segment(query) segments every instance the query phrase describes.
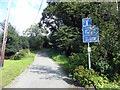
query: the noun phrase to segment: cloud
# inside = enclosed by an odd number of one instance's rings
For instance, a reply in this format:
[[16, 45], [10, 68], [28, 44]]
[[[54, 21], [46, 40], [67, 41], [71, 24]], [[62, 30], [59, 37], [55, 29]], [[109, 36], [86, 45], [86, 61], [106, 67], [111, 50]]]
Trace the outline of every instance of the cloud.
[[[21, 35], [23, 31], [24, 30], [25, 30], [35, 23], [38, 23], [39, 22], [41, 17], [42, 17], [41, 13], [43, 12], [41, 11], [40, 10], [39, 15], [38, 12], [39, 6], [38, 9], [34, 8], [34, 6], [41, 3], [41, 0], [40, 1], [38, 0], [17, 0], [17, 2], [13, 2], [17, 5], [16, 6], [15, 8], [11, 8], [11, 17], [10, 22], [13, 23], [11, 24], [15, 26], [17, 30], [20, 34]], [[44, 1], [44, 8], [48, 5], [46, 4], [45, 3], [47, 2]], [[37, 15], [38, 14], [38, 16], [35, 22], [34, 21]], [[30, 2], [31, 4], [32, 5], [29, 4]]]

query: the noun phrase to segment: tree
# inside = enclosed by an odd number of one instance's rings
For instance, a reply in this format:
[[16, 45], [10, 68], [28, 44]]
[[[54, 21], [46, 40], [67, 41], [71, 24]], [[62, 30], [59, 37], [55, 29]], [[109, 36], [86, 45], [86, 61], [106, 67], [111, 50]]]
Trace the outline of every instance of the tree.
[[19, 49], [25, 49], [29, 48], [29, 46], [28, 37], [23, 36], [19, 36]]
[[8, 26], [7, 42], [6, 45], [5, 53], [6, 52], [5, 54], [9, 56], [13, 55], [14, 54], [18, 51], [19, 51], [19, 36], [14, 27], [10, 24]]
[[32, 26], [31, 27], [24, 31], [24, 35], [29, 36], [29, 37], [36, 36], [36, 38], [39, 34], [40, 36], [40, 27], [39, 29], [38, 24]]
[[[120, 75], [120, 70], [119, 72], [120, 66], [120, 41], [120, 16], [119, 11], [116, 10], [116, 3], [114, 2], [109, 3], [103, 2], [87, 2], [83, 3], [79, 2], [62, 2], [56, 3], [58, 2], [51, 2], [53, 3], [48, 3], [48, 6], [45, 10], [44, 8], [43, 16], [40, 23], [42, 22], [48, 26], [49, 28], [49, 26], [53, 27], [53, 22], [55, 27], [51, 36], [50, 39], [52, 41], [53, 47], [55, 47], [60, 48], [60, 49], [69, 53], [69, 51], [74, 52], [75, 49], [80, 49], [80, 47], [81, 47], [85, 48], [86, 44], [83, 44], [82, 39], [82, 19], [88, 17], [90, 17], [92, 20], [92, 25], [97, 25], [99, 28], [99, 39], [100, 39], [98, 43], [93, 43], [91, 44], [92, 50], [91, 61], [92, 59], [92, 66], [95, 70], [105, 74], [105, 73], [109, 73], [110, 76], [110, 74], [113, 76], [112, 74], [119, 73]], [[74, 47], [72, 51], [70, 47], [71, 46], [76, 45], [74, 44], [79, 42], [82, 44], [77, 44], [81, 46], [79, 47]], [[85, 54], [82, 50], [82, 52], [81, 51], [78, 53], [81, 53]], [[79, 31], [75, 33], [74, 29]], [[74, 37], [71, 39], [70, 35]], [[78, 39], [74, 39], [74, 38], [76, 38]], [[77, 41], [75, 42], [74, 40], [75, 40]], [[52, 23], [51, 21], [52, 19]], [[78, 38], [79, 36], [79, 40]]]
[[77, 48], [81, 48], [80, 47], [82, 43], [81, 44], [82, 39], [81, 41], [82, 38], [79, 33], [79, 29], [78, 28], [74, 28], [69, 26], [70, 27], [66, 26], [62, 26], [64, 27], [61, 27], [61, 29], [54, 33], [52, 37], [51, 35], [50, 41], [51, 39], [51, 43], [53, 43], [53, 47], [58, 48], [59, 51], [62, 52], [64, 51], [67, 56], [71, 55], [71, 53], [77, 53], [81, 50]]
[[28, 37], [29, 44], [31, 49], [38, 50], [42, 48], [43, 48], [44, 41], [43, 38], [46, 38], [41, 35], [42, 29], [38, 27], [38, 24], [35, 25], [34, 25], [27, 29], [24, 33], [24, 35], [27, 35]]
[[[5, 53], [6, 56], [10, 56], [14, 54], [20, 50], [23, 49], [29, 48], [29, 44], [27, 38], [22, 36], [19, 36], [19, 35], [14, 27], [9, 23], [8, 25], [8, 29], [7, 40], [6, 46]], [[6, 23], [2, 22], [4, 23], [1, 23], [2, 28], [4, 29], [4, 24]], [[1, 40], [3, 37], [3, 33], [1, 33], [0, 36]]]

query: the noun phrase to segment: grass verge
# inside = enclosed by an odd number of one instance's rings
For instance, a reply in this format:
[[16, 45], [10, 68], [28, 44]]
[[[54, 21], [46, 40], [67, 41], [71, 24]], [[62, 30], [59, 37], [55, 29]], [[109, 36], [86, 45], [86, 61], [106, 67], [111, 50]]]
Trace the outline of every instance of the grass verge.
[[68, 59], [65, 55], [62, 55], [60, 54], [56, 51], [52, 49], [50, 49], [47, 53], [50, 58], [52, 58], [53, 61], [60, 64], [61, 65], [62, 65], [65, 70], [69, 70]]
[[0, 73], [0, 79], [1, 77], [0, 82], [0, 87], [4, 87], [5, 86], [9, 83], [10, 83], [10, 81], [15, 79], [16, 75], [17, 76], [24, 71], [27, 67], [33, 63], [34, 59], [35, 53], [32, 53], [26, 57], [22, 58], [24, 59], [18, 60], [5, 60], [4, 63], [4, 67], [0, 68], [1, 72]]

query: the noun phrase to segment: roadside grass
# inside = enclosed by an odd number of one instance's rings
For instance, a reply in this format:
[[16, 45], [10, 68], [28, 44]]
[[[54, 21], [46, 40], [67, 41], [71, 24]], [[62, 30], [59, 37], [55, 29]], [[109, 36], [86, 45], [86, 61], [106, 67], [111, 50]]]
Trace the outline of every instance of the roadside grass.
[[9, 83], [10, 83], [10, 81], [15, 79], [15, 77], [22, 73], [27, 67], [33, 63], [34, 59], [35, 53], [33, 53], [29, 54], [29, 55], [25, 57], [20, 60], [5, 60], [4, 63], [4, 67], [0, 68], [0, 72], [1, 70], [0, 75], [0, 87], [4, 87], [5, 86]]
[[56, 51], [52, 49], [50, 49], [47, 53], [50, 58], [52, 58], [53, 61], [60, 64], [61, 65], [62, 65], [65, 70], [69, 70], [68, 59], [65, 55], [61, 55]]

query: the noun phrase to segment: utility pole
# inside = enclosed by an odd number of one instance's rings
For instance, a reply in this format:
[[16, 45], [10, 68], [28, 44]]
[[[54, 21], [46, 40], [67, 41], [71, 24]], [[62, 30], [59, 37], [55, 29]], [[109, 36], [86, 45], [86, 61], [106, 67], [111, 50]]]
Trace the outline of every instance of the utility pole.
[[6, 43], [7, 41], [7, 35], [8, 23], [10, 10], [11, 2], [11, 0], [8, 0], [8, 7], [7, 11], [8, 9], [7, 13], [6, 22], [5, 23], [4, 34], [2, 46], [1, 57], [1, 63], [0, 67], [3, 67], [4, 63], [5, 50]]

